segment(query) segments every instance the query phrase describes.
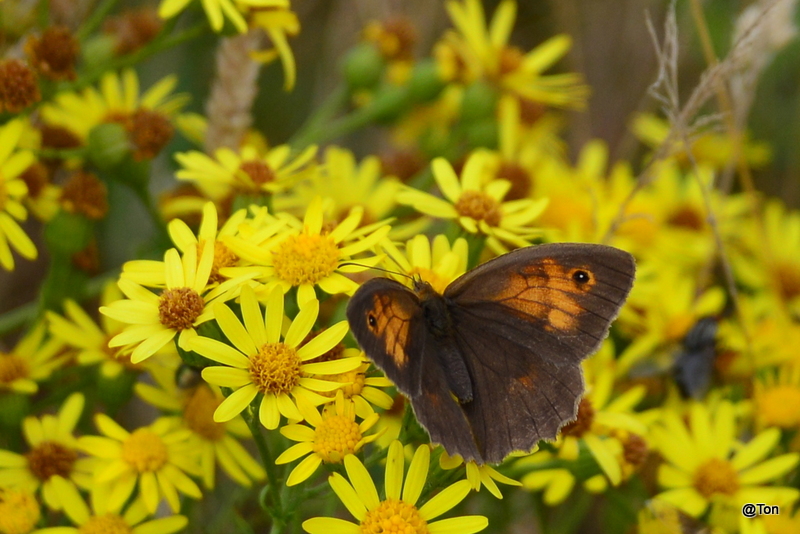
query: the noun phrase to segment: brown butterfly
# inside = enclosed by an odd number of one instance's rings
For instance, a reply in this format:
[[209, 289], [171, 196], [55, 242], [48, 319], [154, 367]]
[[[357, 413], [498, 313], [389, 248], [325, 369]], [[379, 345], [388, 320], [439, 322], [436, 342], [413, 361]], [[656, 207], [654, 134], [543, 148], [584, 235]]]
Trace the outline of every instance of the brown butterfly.
[[412, 289], [387, 278], [370, 279], [358, 289], [348, 304], [347, 315], [353, 334], [366, 353], [411, 401], [417, 419], [427, 430], [433, 442], [441, 443], [450, 455], [459, 454], [465, 459], [499, 464], [511, 451], [529, 451], [540, 439], [553, 439], [562, 425], [574, 419], [584, 387], [580, 362], [599, 347], [632, 287], [635, 271], [634, 258], [625, 251], [602, 245], [564, 243], [533, 246], [519, 249], [482, 264], [453, 281], [440, 295], [425, 281], [415, 280]]

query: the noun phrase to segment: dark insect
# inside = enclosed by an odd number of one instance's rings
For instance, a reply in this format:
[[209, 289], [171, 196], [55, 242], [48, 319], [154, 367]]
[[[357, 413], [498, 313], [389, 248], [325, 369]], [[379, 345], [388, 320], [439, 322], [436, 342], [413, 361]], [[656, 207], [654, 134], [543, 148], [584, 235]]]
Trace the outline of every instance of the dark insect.
[[349, 302], [346, 315], [359, 345], [410, 400], [418, 421], [426, 428], [433, 442], [441, 443], [450, 454], [459, 454], [467, 461], [498, 463], [512, 451], [529, 451], [540, 439], [553, 439], [561, 426], [575, 418], [578, 402], [585, 390], [580, 362], [598, 349], [633, 285], [635, 265], [632, 255], [613, 247], [587, 244], [548, 244], [519, 249], [478, 266], [451, 283], [440, 296], [427, 282], [415, 280], [413, 290], [387, 278], [375, 278], [363, 284]]

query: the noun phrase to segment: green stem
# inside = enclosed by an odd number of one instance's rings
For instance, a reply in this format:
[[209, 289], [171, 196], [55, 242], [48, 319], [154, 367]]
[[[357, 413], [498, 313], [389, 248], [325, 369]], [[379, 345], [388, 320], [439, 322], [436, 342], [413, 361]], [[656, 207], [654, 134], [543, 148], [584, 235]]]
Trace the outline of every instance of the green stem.
[[209, 29], [205, 21], [173, 35], [168, 35], [175, 23], [175, 18], [167, 23], [159, 36], [142, 48], [128, 55], [112, 60], [107, 64], [95, 69], [79, 79], [62, 87], [62, 91], [76, 91], [93, 84], [106, 72], [119, 70], [133, 66], [158, 53], [203, 35]]
[[320, 144], [337, 139], [366, 126], [373, 122], [378, 114], [377, 109], [369, 106], [355, 110], [349, 114], [344, 116], [337, 120], [324, 124], [320, 124], [313, 128], [306, 131], [302, 137], [296, 136], [291, 142], [292, 146], [297, 147], [302, 147], [314, 144]]
[[338, 112], [346, 103], [349, 96], [349, 92], [345, 86], [341, 85], [335, 89], [298, 130], [289, 142], [292, 148], [299, 151], [312, 144], [308, 139], [313, 139], [317, 131], [322, 130], [327, 123], [331, 122]]
[[269, 511], [273, 521], [271, 532], [277, 534], [281, 532], [285, 526], [285, 516], [282, 508], [281, 493], [278, 488], [279, 482], [274, 462], [269, 446], [261, 429], [260, 423], [254, 407], [250, 407], [250, 409], [243, 411], [242, 414], [250, 430], [262, 460], [268, 479], [268, 489], [272, 502], [272, 506]]
[[471, 270], [477, 266], [480, 260], [481, 255], [484, 249], [486, 240], [486, 236], [482, 234], [472, 234], [464, 231], [462, 235], [467, 241], [468, 245], [468, 259], [467, 270]]
[[76, 37], [81, 41], [83, 41], [98, 28], [104, 21], [106, 17], [114, 8], [118, 2], [118, 0], [105, 0], [94, 10], [90, 16], [76, 33]]
[[45, 148], [34, 151], [38, 158], [55, 159], [84, 158], [88, 156], [88, 151], [86, 147], [81, 148], [65, 149], [57, 149]]
[[30, 302], [14, 309], [4, 314], [0, 315], [0, 338], [9, 333], [18, 329], [27, 323], [31, 323], [37, 315], [38, 305], [36, 302]]

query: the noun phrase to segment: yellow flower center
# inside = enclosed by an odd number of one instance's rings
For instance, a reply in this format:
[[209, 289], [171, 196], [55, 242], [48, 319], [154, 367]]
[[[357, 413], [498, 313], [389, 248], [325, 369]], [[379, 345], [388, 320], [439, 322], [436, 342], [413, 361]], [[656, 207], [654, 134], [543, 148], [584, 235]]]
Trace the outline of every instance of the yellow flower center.
[[30, 451], [25, 455], [28, 462], [28, 466], [33, 475], [42, 481], [48, 481], [53, 475], [58, 475], [65, 478], [69, 478], [74, 463], [77, 459], [77, 453], [61, 444], [51, 441], [46, 441], [41, 443]]
[[783, 428], [791, 428], [800, 425], [800, 413], [797, 408], [800, 404], [800, 388], [787, 385], [779, 385], [756, 394], [755, 398], [757, 407], [757, 412], [765, 424], [771, 426], [777, 426]]
[[695, 317], [691, 314], [685, 313], [670, 318], [664, 328], [664, 337], [669, 341], [677, 341], [683, 338], [688, 332], [695, 322]]
[[225, 425], [213, 421], [213, 414], [221, 402], [207, 386], [201, 385], [193, 389], [189, 396], [184, 407], [183, 417], [189, 429], [203, 438], [209, 441], [217, 441], [221, 439], [225, 436]]
[[214, 244], [214, 257], [211, 272], [209, 278], [209, 283], [219, 283], [225, 280], [225, 277], [219, 273], [219, 269], [228, 267], [235, 266], [239, 259], [237, 255], [230, 250], [227, 246], [217, 240]]
[[332, 375], [324, 375], [325, 380], [333, 381], [343, 383], [350, 383], [337, 390], [326, 392], [320, 392], [320, 394], [333, 398], [337, 392], [341, 390], [345, 399], [349, 399], [361, 393], [363, 389], [365, 381], [365, 374], [360, 367], [354, 370], [344, 373]]
[[433, 270], [419, 267], [413, 267], [408, 273], [413, 276], [418, 276], [424, 281], [429, 283], [437, 293], [442, 294], [450, 281], [445, 279]]
[[500, 225], [501, 217], [500, 204], [493, 198], [482, 192], [469, 190], [463, 192], [459, 199], [455, 204], [455, 208], [460, 216], [468, 217], [478, 221], [484, 220], [489, 226], [496, 227]]
[[201, 296], [194, 290], [187, 287], [169, 289], [165, 290], [160, 297], [158, 309], [159, 313], [159, 322], [168, 328], [179, 331], [193, 328], [193, 323], [202, 312], [205, 304]]
[[273, 267], [278, 278], [295, 286], [303, 284], [315, 284], [333, 273], [338, 266], [339, 250], [336, 244], [329, 236], [303, 233], [295, 236], [291, 236], [277, 246], [273, 253]]
[[356, 447], [362, 437], [359, 426], [352, 420], [342, 415], [331, 415], [324, 418], [321, 424], [316, 427], [313, 451], [327, 463], [340, 463], [346, 454], [352, 454], [356, 452]]
[[148, 429], [144, 428], [140, 428], [133, 432], [122, 445], [122, 459], [140, 473], [157, 471], [163, 467], [167, 462], [168, 458], [168, 452], [166, 446], [160, 436]]
[[733, 495], [738, 491], [739, 485], [738, 474], [731, 464], [727, 461], [716, 458], [712, 458], [697, 468], [694, 474], [693, 483], [695, 489], [705, 497], [709, 498], [716, 494]]
[[263, 394], [287, 394], [298, 384], [301, 377], [300, 369], [301, 361], [294, 349], [282, 343], [269, 343], [262, 346], [259, 352], [255, 355], [250, 357], [250, 374], [252, 381]]
[[100, 516], [92, 516], [82, 525], [78, 529], [79, 534], [128, 534], [132, 532], [131, 528], [126, 524], [122, 517], [111, 513]]
[[30, 372], [28, 364], [24, 359], [14, 354], [7, 354], [0, 352], [0, 385], [5, 384], [10, 384], [19, 379], [25, 378], [29, 376]]
[[0, 489], [0, 533], [5, 534], [27, 534], [33, 531], [40, 519], [41, 514], [39, 506], [33, 494], [27, 491], [19, 489]]
[[551, 194], [546, 209], [539, 218], [539, 223], [544, 227], [552, 227], [566, 230], [570, 228], [576, 228], [582, 231], [588, 231], [594, 227], [592, 208], [583, 198], [576, 195], [572, 196], [564, 194]]
[[366, 516], [361, 523], [360, 530], [361, 534], [428, 534], [427, 523], [420, 515], [416, 507], [403, 501], [395, 499], [388, 499], [381, 502], [378, 507], [367, 512]]
[[585, 397], [581, 399], [578, 409], [576, 419], [564, 426], [561, 430], [561, 434], [564, 436], [569, 436], [580, 437], [590, 430], [593, 424], [595, 411], [590, 401]]
[[784, 300], [788, 302], [796, 297], [800, 296], [800, 269], [787, 262], [778, 264], [774, 267], [773, 274], [777, 282], [780, 293]]

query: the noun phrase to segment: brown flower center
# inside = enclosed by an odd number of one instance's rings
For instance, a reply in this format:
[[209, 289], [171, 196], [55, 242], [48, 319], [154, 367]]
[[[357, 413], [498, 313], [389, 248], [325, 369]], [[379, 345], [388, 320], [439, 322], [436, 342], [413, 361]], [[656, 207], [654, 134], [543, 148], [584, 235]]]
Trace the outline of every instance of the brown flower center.
[[168, 118], [159, 112], [145, 109], [138, 109], [126, 123], [131, 141], [136, 148], [134, 152], [134, 158], [138, 161], [155, 158], [173, 137], [174, 129]]
[[41, 95], [35, 74], [27, 64], [19, 60], [12, 59], [10, 60], [0, 61], [0, 111], [4, 110], [10, 113], [18, 113], [41, 99]]
[[107, 19], [103, 27], [104, 33], [114, 35], [117, 40], [115, 52], [118, 56], [128, 54], [139, 49], [151, 41], [161, 30], [163, 23], [153, 8], [143, 8], [135, 11], [129, 11], [118, 16]]
[[46, 28], [40, 38], [30, 37], [26, 45], [26, 50], [33, 66], [45, 77], [52, 80], [72, 80], [76, 78], [75, 67], [80, 51], [79, 43], [67, 27], [59, 26]]
[[684, 205], [675, 210], [667, 220], [668, 224], [694, 231], [702, 231], [705, 225], [705, 218], [700, 214], [694, 206]]
[[513, 46], [507, 46], [501, 51], [499, 60], [498, 71], [499, 76], [501, 77], [514, 72], [520, 68], [524, 57], [524, 54], [520, 48]]
[[788, 263], [782, 263], [774, 266], [773, 274], [778, 284], [780, 293], [784, 300], [788, 302], [799, 296], [800, 296], [800, 269], [793, 265]]
[[214, 246], [214, 258], [211, 272], [209, 278], [209, 283], [218, 283], [223, 281], [227, 278], [219, 273], [221, 268], [232, 267], [238, 262], [239, 257], [234, 253], [225, 245], [219, 241], [215, 241]]
[[262, 185], [276, 181], [277, 177], [275, 172], [266, 162], [259, 160], [249, 160], [241, 163], [239, 170], [246, 175], [251, 186], [245, 189], [253, 189], [253, 192], [260, 192]]
[[564, 426], [561, 430], [562, 436], [573, 436], [578, 438], [582, 436], [591, 429], [594, 419], [595, 411], [589, 399], [585, 397], [580, 400], [576, 419]]
[[477, 221], [484, 221], [490, 226], [495, 227], [499, 226], [502, 217], [500, 209], [500, 205], [496, 200], [484, 193], [478, 191], [469, 190], [464, 191], [456, 203], [455, 208], [459, 215], [471, 218]]
[[72, 468], [77, 458], [77, 453], [61, 444], [51, 441], [46, 441], [41, 443], [25, 455], [30, 470], [40, 481], [47, 481], [53, 476], [57, 475], [67, 479], [72, 472]]
[[623, 440], [623, 457], [627, 463], [635, 467], [642, 465], [646, 459], [649, 451], [646, 442], [641, 436], [632, 433], [627, 436], [627, 439]]
[[505, 197], [506, 200], [515, 200], [528, 198], [532, 185], [532, 179], [528, 172], [523, 168], [515, 163], [503, 162], [497, 173], [497, 178], [508, 180], [512, 185]]
[[193, 328], [194, 322], [202, 312], [205, 304], [201, 296], [194, 290], [188, 287], [168, 289], [163, 292], [159, 300], [159, 322], [168, 328], [180, 331]]
[[76, 171], [63, 186], [60, 199], [62, 207], [69, 213], [79, 213], [92, 220], [102, 220], [108, 212], [107, 191], [106, 185], [93, 174], [83, 171]]

